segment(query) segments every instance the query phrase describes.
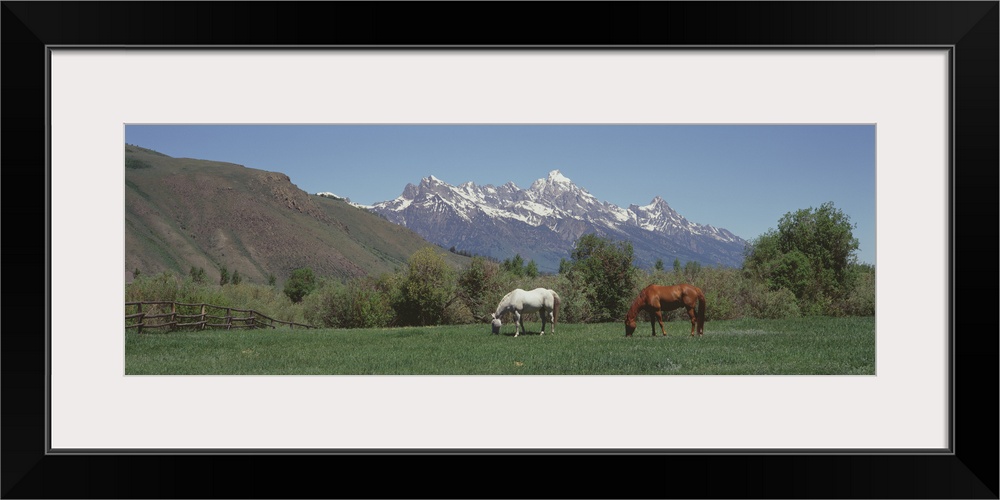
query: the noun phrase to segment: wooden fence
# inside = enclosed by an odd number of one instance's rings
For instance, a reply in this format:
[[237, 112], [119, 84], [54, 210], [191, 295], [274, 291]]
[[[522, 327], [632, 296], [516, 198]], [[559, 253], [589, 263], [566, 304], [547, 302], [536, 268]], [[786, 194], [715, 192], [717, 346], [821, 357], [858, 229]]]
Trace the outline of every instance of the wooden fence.
[[271, 318], [256, 311], [204, 304], [189, 304], [167, 301], [125, 302], [125, 329], [135, 328], [139, 334], [148, 329], [160, 329], [165, 328], [171, 330], [186, 328], [202, 330], [208, 328], [229, 330], [234, 329], [275, 328], [282, 326], [308, 328], [316, 328], [311, 325], [282, 321]]

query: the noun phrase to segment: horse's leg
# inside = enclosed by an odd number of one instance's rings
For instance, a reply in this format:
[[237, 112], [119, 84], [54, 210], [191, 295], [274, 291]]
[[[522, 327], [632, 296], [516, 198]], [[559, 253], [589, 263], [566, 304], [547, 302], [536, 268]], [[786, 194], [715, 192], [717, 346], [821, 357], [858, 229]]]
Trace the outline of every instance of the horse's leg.
[[519, 331], [524, 328], [523, 327], [522, 318], [520, 313], [519, 312], [515, 310], [514, 312], [515, 316], [515, 337], [519, 336]]
[[[660, 325], [663, 336], [666, 336], [662, 318], [662, 314], [659, 310], [655, 312], [655, 317], [659, 324]], [[653, 336], [655, 336], [655, 325], [653, 325]], [[651, 323], [652, 325], [652, 320]]]
[[691, 333], [691, 337], [695, 336], [695, 331], [697, 322], [696, 319], [696, 311], [694, 307], [689, 306], [687, 309], [688, 314], [690, 318], [692, 326]]
[[539, 310], [539, 314], [541, 321], [541, 328], [540, 335], [544, 335], [544, 333], [546, 322], [546, 316], [547, 314], [545, 309], [541, 309]]

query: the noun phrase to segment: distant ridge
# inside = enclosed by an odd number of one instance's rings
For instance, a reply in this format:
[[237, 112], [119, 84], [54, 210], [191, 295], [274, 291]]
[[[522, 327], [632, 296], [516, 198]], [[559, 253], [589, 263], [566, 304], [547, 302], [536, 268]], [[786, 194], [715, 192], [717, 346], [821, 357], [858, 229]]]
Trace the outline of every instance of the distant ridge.
[[[259, 170], [224, 162], [171, 157], [133, 145], [125, 145], [125, 272], [139, 269], [141, 274], [155, 274], [167, 270], [185, 277], [192, 267], [204, 268], [209, 280], [218, 280], [223, 265], [230, 274], [237, 270], [244, 281], [264, 283], [273, 275], [280, 284], [298, 267], [310, 267], [317, 275], [346, 278], [391, 272], [403, 265], [416, 250], [431, 244], [413, 232], [339, 199], [311, 195], [295, 186], [286, 174]], [[448, 261], [457, 267], [469, 259], [441, 249]]]

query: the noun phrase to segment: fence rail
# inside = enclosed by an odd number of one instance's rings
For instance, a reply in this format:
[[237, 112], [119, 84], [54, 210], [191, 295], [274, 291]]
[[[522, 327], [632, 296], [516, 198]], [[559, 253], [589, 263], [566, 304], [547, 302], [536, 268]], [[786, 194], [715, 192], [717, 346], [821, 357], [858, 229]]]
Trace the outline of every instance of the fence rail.
[[280, 326], [297, 327], [311, 329], [315, 326], [278, 320], [252, 310], [213, 305], [204, 303], [192, 304], [168, 301], [125, 302], [125, 329], [135, 328], [139, 334], [148, 329], [167, 329], [194, 328], [199, 330], [208, 328], [229, 330], [234, 329], [276, 328]]

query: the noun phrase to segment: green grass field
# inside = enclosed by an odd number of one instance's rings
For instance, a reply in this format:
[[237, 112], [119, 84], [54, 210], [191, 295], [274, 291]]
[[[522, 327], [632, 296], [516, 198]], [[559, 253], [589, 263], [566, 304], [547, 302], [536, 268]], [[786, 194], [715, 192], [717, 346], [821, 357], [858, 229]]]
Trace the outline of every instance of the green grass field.
[[538, 334], [539, 323], [526, 323], [530, 332], [513, 338], [513, 326], [505, 325], [500, 335], [490, 335], [488, 325], [477, 325], [351, 330], [282, 330], [125, 333], [126, 375], [587, 375], [873, 375], [875, 371], [875, 318], [813, 318], [786, 320], [743, 320], [707, 322], [704, 337], [691, 338], [689, 322], [667, 322], [667, 336], [650, 337], [648, 323], [639, 327], [632, 338], [625, 338], [622, 324], [559, 324], [555, 333]]

